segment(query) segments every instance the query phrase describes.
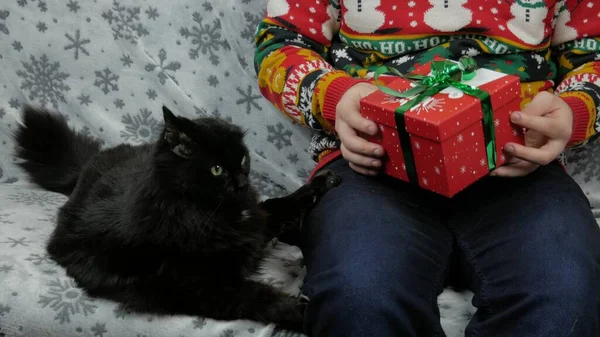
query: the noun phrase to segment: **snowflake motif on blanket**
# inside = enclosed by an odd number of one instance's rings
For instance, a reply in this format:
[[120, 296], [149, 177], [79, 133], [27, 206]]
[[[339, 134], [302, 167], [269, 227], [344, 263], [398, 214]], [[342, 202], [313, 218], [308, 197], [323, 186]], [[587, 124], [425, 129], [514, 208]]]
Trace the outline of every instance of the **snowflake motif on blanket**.
[[14, 221], [7, 219], [12, 215], [11, 213], [1, 212], [0, 215], [0, 223], [5, 224], [13, 224], [14, 222]]
[[159, 82], [163, 85], [165, 85], [167, 79], [172, 79], [177, 85], [178, 83], [174, 75], [174, 72], [181, 68], [181, 63], [177, 61], [173, 61], [166, 64], [167, 54], [166, 50], [164, 48], [159, 50], [158, 56], [159, 60], [158, 64], [154, 63], [148, 63], [145, 67], [146, 72], [153, 72], [158, 69], [158, 74]]
[[198, 24], [188, 28], [184, 27], [180, 29], [180, 34], [187, 39], [191, 39], [192, 48], [189, 51], [189, 56], [193, 61], [199, 57], [200, 51], [204, 55], [209, 55], [209, 59], [213, 65], [219, 65], [219, 57], [216, 52], [222, 50], [230, 50], [231, 48], [227, 40], [222, 38], [221, 23], [219, 19], [215, 19], [212, 24], [205, 24], [201, 15], [199, 12], [193, 12], [193, 21]]
[[104, 337], [104, 334], [108, 332], [105, 324], [97, 323], [90, 329], [92, 331], [95, 337]]
[[65, 36], [71, 43], [64, 47], [64, 50], [68, 50], [73, 49], [74, 51], [74, 59], [77, 60], [79, 59], [79, 54], [80, 52], [89, 57], [89, 53], [84, 47], [84, 45], [89, 43], [92, 41], [89, 39], [82, 39], [81, 34], [79, 29], [77, 29], [74, 36], [72, 36], [66, 32]]
[[118, 91], [119, 89], [118, 85], [119, 75], [114, 74], [110, 69], [106, 68], [100, 71], [95, 71], [96, 79], [94, 83], [94, 86], [98, 87], [102, 90], [105, 95], [112, 91]]
[[256, 30], [263, 17], [259, 15], [247, 12], [244, 13], [245, 22], [245, 26], [241, 33], [241, 37], [244, 39], [252, 42], [253, 41]]
[[6, 314], [10, 312], [12, 308], [10, 306], [6, 305], [4, 305], [0, 304], [0, 317], [2, 317]]
[[51, 62], [45, 53], [38, 59], [33, 55], [29, 57], [30, 62], [21, 61], [24, 70], [18, 70], [16, 73], [22, 80], [20, 88], [29, 91], [29, 99], [32, 100], [38, 99], [42, 107], [46, 107], [49, 103], [57, 110], [59, 102], [66, 102], [64, 94], [70, 90], [70, 86], [64, 82], [70, 75], [60, 71], [60, 62]]
[[1, 21], [0, 22], [0, 33], [5, 33], [3, 34], [9, 35], [9, 31], [7, 26], [6, 24], [6, 20], [11, 12], [4, 10], [0, 10], [0, 20], [3, 20]]
[[278, 123], [275, 125], [268, 125], [267, 128], [268, 134], [267, 141], [271, 143], [279, 150], [285, 147], [290, 147], [292, 144], [291, 140], [292, 132], [289, 130], [285, 129], [283, 123]]
[[149, 142], [157, 139], [162, 130], [162, 126], [152, 115], [151, 111], [145, 108], [140, 110], [140, 114], [133, 116], [129, 114], [124, 115], [121, 121], [125, 126], [125, 131], [121, 131], [121, 137], [128, 141], [132, 141], [140, 143], [143, 142]]
[[596, 182], [600, 181], [600, 178], [597, 173], [600, 172], [600, 146], [583, 146], [569, 150], [568, 154], [565, 159], [570, 174], [578, 178], [582, 178], [585, 183], [590, 183], [592, 180]]
[[193, 329], [203, 329], [205, 325], [206, 327], [207, 321], [207, 319], [203, 317], [199, 317], [193, 320], [195, 321], [192, 322], [193, 326]]
[[40, 207], [50, 207], [57, 206], [65, 202], [67, 198], [61, 195], [49, 192], [20, 192], [8, 196], [8, 199], [16, 203], [16, 204], [28, 206], [36, 205]]
[[275, 182], [266, 175], [264, 174], [260, 174], [255, 172], [251, 172], [250, 176], [252, 183], [260, 192], [264, 196], [271, 198], [275, 197], [279, 197], [289, 192], [283, 186]]
[[77, 13], [81, 8], [81, 6], [79, 6], [78, 1], [70, 0], [69, 1], [66, 5], [66, 7], [68, 7], [70, 12]]
[[76, 285], [72, 279], [62, 279], [58, 278], [49, 282], [47, 291], [44, 295], [40, 295], [39, 304], [44, 308], [48, 307], [56, 312], [55, 320], [58, 320], [60, 324], [69, 323], [72, 316], [79, 314], [86, 316], [90, 314], [94, 314], [98, 306], [94, 303], [94, 299], [89, 297], [80, 289]]
[[29, 261], [34, 265], [36, 266], [49, 265], [53, 266], [57, 264], [51, 259], [49, 255], [45, 254], [43, 254], [31, 253], [28, 258], [24, 260]]
[[29, 247], [29, 243], [30, 243], [34, 242], [26, 239], [28, 238], [24, 237], [16, 238], [11, 237], [7, 237], [5, 241], [0, 241], [0, 243], [5, 244], [7, 244], [9, 248], [15, 248], [20, 246], [23, 247]]
[[257, 109], [258, 111], [262, 111], [262, 108], [256, 101], [264, 98], [259, 94], [253, 94], [253, 85], [248, 85], [245, 91], [242, 88], [238, 87], [236, 89], [240, 96], [240, 97], [236, 102], [237, 105], [245, 105], [246, 114], [250, 114], [253, 108]]
[[17, 0], [17, 3], [20, 7], [24, 7], [28, 6], [29, 2], [34, 3], [37, 1], [37, 6], [39, 10], [43, 12], [47, 12], [48, 9], [46, 1], [42, 0]]
[[150, 6], [149, 6], [147, 10], [145, 11], [146, 15], [147, 13], [148, 19], [151, 19], [155, 21], [160, 16], [158, 12], [158, 8]]
[[114, 0], [112, 9], [102, 13], [102, 17], [110, 24], [113, 34], [115, 40], [122, 39], [129, 41], [133, 44], [137, 44], [137, 40], [142, 37], [149, 34], [149, 32], [140, 21], [140, 16], [141, 8], [135, 6], [131, 7], [121, 6], [117, 0]]
[[205, 108], [200, 108], [194, 107], [196, 115], [212, 116], [216, 118], [222, 119], [228, 122], [232, 123], [233, 121], [232, 117], [230, 116], [226, 116], [221, 113], [218, 108], [213, 109], [213, 111], [209, 113]]

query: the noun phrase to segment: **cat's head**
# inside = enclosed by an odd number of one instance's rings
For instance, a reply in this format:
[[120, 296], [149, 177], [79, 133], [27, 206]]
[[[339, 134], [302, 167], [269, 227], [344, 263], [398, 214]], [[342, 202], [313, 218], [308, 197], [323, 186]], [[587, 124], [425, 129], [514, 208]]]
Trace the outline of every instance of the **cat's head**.
[[250, 163], [249, 152], [244, 143], [244, 133], [240, 127], [217, 118], [205, 117], [192, 120], [184, 117], [174, 115], [167, 107], [163, 107], [164, 129], [157, 144], [156, 161], [159, 174], [172, 180], [171, 188], [177, 191], [196, 196], [200, 198], [217, 200], [228, 199], [240, 200], [255, 194], [249, 182]]

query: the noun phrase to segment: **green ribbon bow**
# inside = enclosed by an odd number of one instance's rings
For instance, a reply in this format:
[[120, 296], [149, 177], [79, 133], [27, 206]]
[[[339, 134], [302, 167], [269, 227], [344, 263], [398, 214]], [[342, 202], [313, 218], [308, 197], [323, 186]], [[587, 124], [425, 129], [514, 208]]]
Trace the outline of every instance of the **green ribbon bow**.
[[411, 99], [406, 103], [395, 109], [395, 118], [408, 176], [410, 182], [414, 183], [418, 181], [409, 135], [407, 131], [404, 116], [411, 108], [428, 98], [451, 86], [456, 88], [468, 95], [478, 98], [481, 103], [483, 118], [484, 138], [488, 161], [488, 167], [491, 172], [496, 166], [496, 138], [493, 120], [493, 110], [489, 93], [460, 82], [474, 78], [477, 68], [475, 61], [469, 57], [461, 57], [458, 63], [445, 60], [439, 61], [432, 61], [431, 67], [432, 76], [427, 76], [415, 74], [402, 75], [396, 69], [384, 66], [376, 68], [373, 76], [376, 80], [381, 74], [390, 73], [415, 82], [416, 86], [403, 92], [398, 91], [377, 83], [378, 88], [385, 93], [394, 97]]

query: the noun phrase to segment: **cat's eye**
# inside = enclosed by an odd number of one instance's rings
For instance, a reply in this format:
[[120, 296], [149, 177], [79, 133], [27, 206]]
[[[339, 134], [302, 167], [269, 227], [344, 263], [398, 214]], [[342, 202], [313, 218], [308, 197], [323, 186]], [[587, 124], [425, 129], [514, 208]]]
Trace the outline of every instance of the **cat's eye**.
[[246, 164], [247, 158], [245, 155], [242, 159], [241, 164], [241, 166], [244, 166]]
[[215, 176], [220, 176], [223, 172], [223, 168], [220, 166], [218, 165], [214, 165], [216, 166], [211, 167], [211, 173]]

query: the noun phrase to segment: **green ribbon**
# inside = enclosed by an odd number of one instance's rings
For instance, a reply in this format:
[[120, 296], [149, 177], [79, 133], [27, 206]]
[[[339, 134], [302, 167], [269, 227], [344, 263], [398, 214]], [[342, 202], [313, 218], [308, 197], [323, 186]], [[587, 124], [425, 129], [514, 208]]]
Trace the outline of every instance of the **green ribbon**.
[[395, 90], [377, 83], [378, 88], [385, 93], [394, 97], [411, 99], [406, 103], [395, 109], [395, 116], [396, 124], [405, 162], [406, 169], [410, 182], [417, 183], [418, 179], [408, 132], [406, 128], [405, 113], [425, 99], [432, 96], [449, 87], [454, 87], [469, 95], [479, 99], [483, 115], [484, 138], [488, 162], [488, 167], [491, 172], [496, 166], [496, 139], [492, 106], [489, 93], [460, 82], [472, 79], [476, 73], [477, 67], [475, 61], [469, 57], [461, 57], [458, 63], [445, 60], [440, 61], [436, 60], [431, 62], [431, 76], [427, 76], [415, 74], [402, 75], [396, 69], [384, 66], [376, 68], [373, 77], [377, 80], [379, 76], [385, 73], [391, 73], [409, 80], [413, 80], [416, 86], [403, 92]]

